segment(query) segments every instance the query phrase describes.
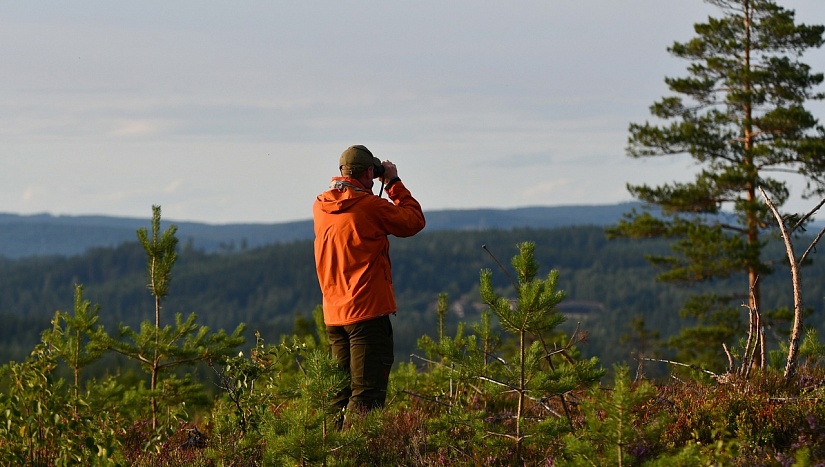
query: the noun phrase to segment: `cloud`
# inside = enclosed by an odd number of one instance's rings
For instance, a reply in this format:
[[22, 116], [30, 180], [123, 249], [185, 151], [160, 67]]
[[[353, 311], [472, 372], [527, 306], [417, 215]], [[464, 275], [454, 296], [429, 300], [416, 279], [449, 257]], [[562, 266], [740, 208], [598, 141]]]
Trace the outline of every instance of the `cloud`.
[[39, 190], [33, 187], [27, 187], [23, 192], [21, 197], [21, 201], [26, 202], [30, 201], [35, 197], [35, 193]]
[[507, 168], [528, 169], [537, 167], [546, 166], [553, 164], [553, 156], [551, 151], [528, 154], [517, 154], [502, 156], [489, 160], [488, 162], [492, 167]]
[[153, 134], [157, 132], [157, 125], [152, 122], [144, 120], [133, 120], [129, 121], [124, 121], [119, 123], [117, 128], [111, 132], [111, 135], [115, 137], [126, 137], [145, 136]]
[[178, 192], [183, 183], [181, 180], [174, 180], [166, 186], [163, 191], [168, 194], [172, 194]]
[[521, 196], [525, 199], [551, 199], [559, 197], [561, 195], [568, 197], [571, 187], [576, 187], [576, 181], [565, 178], [558, 179], [548, 180], [525, 187], [521, 192]]

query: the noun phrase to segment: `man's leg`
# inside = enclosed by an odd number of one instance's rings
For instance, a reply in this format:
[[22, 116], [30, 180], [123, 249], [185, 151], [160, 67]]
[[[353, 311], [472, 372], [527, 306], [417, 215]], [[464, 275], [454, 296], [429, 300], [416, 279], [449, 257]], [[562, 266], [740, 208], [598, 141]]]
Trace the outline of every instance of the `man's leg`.
[[383, 406], [385, 402], [389, 375], [394, 359], [393, 346], [393, 334], [389, 315], [378, 318], [346, 326], [349, 335], [350, 353], [351, 393], [349, 400], [348, 409], [368, 410]]
[[[332, 353], [340, 365], [340, 368], [349, 373], [351, 361], [350, 352], [350, 339], [344, 326], [326, 326], [326, 332], [331, 348]], [[337, 396], [333, 399], [332, 403], [340, 412], [348, 405], [351, 394], [350, 384], [347, 384]], [[342, 416], [341, 421], [344, 421]]]

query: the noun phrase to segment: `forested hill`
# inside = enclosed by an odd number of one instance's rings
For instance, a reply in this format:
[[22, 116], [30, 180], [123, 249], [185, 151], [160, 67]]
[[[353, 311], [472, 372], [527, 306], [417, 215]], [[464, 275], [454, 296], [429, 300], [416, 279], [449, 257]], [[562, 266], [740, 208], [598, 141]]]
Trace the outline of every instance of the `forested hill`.
[[[659, 332], [662, 340], [676, 333], [686, 322], [677, 315], [688, 294], [655, 281], [656, 271], [645, 259], [645, 254], [665, 254], [670, 250], [666, 241], [608, 241], [601, 226], [572, 226], [553, 229], [528, 228], [425, 232], [410, 238], [392, 238], [393, 275], [399, 310], [395, 320], [397, 358], [407, 361], [421, 335], [438, 335], [436, 304], [440, 293], [447, 293], [449, 302], [448, 333], [454, 333], [459, 320], [474, 325], [485, 308], [479, 297], [479, 271], [490, 268], [502, 294], [513, 296], [509, 277], [497, 266], [499, 261], [511, 274], [510, 261], [521, 241], [535, 242], [541, 277], [558, 268], [560, 288], [568, 294], [560, 309], [569, 317], [565, 330], [572, 331], [578, 321], [590, 337], [582, 353], [599, 357], [607, 364], [629, 360], [633, 348], [620, 343], [635, 318], [644, 317], [646, 328]], [[313, 264], [312, 240], [306, 239], [231, 252], [209, 253], [182, 246], [168, 297], [163, 306], [163, 323], [171, 323], [174, 315], [196, 313], [200, 324], [231, 331], [240, 323], [248, 324], [247, 342], [253, 342], [256, 330], [270, 343], [295, 330], [296, 316], [308, 319], [322, 301]], [[84, 284], [84, 298], [100, 307], [101, 322], [113, 333], [118, 322], [137, 328], [142, 321], [153, 319], [153, 304], [146, 286], [145, 252], [135, 240], [116, 247], [96, 248], [78, 256], [49, 256], [0, 260], [0, 361], [23, 358], [29, 353], [57, 310], [72, 312], [74, 284]], [[816, 254], [806, 271], [805, 303], [813, 309], [807, 323], [821, 327], [825, 278], [825, 263]], [[765, 310], [792, 304], [787, 272], [778, 268], [777, 272], [762, 281]], [[732, 278], [728, 284], [713, 284], [717, 291], [740, 290], [748, 285], [744, 278]], [[766, 337], [775, 348], [784, 326], [773, 326]], [[783, 252], [780, 244], [770, 254], [781, 259]]]
[[[147, 206], [147, 219], [98, 216], [56, 216], [44, 214], [26, 216], [0, 213], [0, 257], [15, 258], [48, 255], [60, 255], [69, 256], [83, 253], [90, 248], [114, 246], [136, 240], [136, 229], [150, 226], [151, 211]], [[425, 211], [427, 222], [426, 231], [458, 230], [510, 229], [518, 227], [539, 228], [553, 228], [574, 225], [604, 226], [613, 223], [638, 203], [623, 203], [610, 205], [535, 207], [512, 209], [492, 209]], [[238, 251], [270, 244], [313, 238], [311, 220], [268, 224], [228, 224], [222, 225], [164, 220], [163, 229], [170, 224], [178, 225], [178, 237], [182, 244], [204, 252]]]

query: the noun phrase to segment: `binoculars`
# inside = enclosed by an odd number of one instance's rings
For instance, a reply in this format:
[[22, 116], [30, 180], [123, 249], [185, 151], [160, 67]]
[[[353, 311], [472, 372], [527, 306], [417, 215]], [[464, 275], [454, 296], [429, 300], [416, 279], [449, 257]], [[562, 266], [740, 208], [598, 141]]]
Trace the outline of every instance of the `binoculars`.
[[380, 163], [376, 164], [374, 162], [373, 167], [373, 173], [374, 177], [372, 178], [378, 178], [383, 176], [385, 171], [385, 167], [381, 164]]

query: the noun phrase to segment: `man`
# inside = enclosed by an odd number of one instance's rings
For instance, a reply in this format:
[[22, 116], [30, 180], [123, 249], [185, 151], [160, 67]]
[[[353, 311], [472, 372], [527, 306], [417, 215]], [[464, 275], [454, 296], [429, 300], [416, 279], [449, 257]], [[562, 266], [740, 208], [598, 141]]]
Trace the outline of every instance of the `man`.
[[[384, 405], [389, 374], [394, 359], [392, 330], [389, 315], [397, 312], [392, 282], [388, 235], [407, 238], [424, 229], [425, 221], [420, 204], [415, 200], [398, 176], [396, 166], [388, 160], [382, 162], [361, 144], [346, 148], [339, 160], [340, 177], [332, 178], [329, 190], [317, 196], [313, 209], [315, 240], [314, 246], [317, 274], [323, 295], [323, 308], [326, 331], [333, 353], [343, 368], [350, 373], [351, 382], [334, 403], [342, 410], [370, 410]], [[374, 178], [380, 179], [389, 200], [373, 195]]]

